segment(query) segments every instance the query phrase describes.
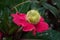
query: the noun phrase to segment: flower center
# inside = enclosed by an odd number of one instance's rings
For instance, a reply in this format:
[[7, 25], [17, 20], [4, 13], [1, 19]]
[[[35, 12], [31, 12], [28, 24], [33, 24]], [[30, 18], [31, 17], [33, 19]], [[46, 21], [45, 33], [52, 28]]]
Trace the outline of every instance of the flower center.
[[26, 19], [29, 23], [36, 24], [40, 21], [40, 15], [38, 11], [36, 10], [31, 10], [27, 12]]

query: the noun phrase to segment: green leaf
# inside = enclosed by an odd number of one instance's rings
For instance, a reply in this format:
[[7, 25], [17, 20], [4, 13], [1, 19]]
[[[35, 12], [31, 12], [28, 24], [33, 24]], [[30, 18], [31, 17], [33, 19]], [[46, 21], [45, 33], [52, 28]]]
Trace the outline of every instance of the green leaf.
[[23, 38], [35, 39], [39, 39], [46, 40], [60, 40], [60, 32], [58, 32], [54, 30], [51, 29], [47, 31], [42, 33], [37, 33], [36, 36], [32, 36], [34, 35], [30, 32], [29, 33], [25, 33], [25, 35], [23, 35]]
[[43, 6], [44, 7], [50, 11], [51, 13], [52, 11], [52, 13], [56, 18], [58, 16], [58, 12], [57, 8], [54, 7], [49, 4], [45, 3], [46, 4], [42, 4]]
[[37, 0], [35, 0], [31, 2], [31, 4], [30, 8], [33, 9], [38, 9], [39, 7], [38, 3], [37, 2], [36, 4]]
[[8, 29], [8, 17], [9, 13], [8, 15], [7, 10], [6, 8], [2, 10], [1, 22], [1, 27], [6, 33]]
[[60, 0], [52, 0], [54, 4], [55, 2], [57, 6], [60, 10]]
[[58, 31], [51, 29], [45, 32], [40, 34], [41, 33], [37, 33], [37, 39], [39, 37], [43, 40], [60, 40], [60, 32], [56, 32]]
[[42, 4], [46, 3], [47, 0], [40, 0], [41, 5]]
[[45, 10], [47, 10], [43, 7], [40, 7], [39, 10], [41, 16], [45, 17]]
[[50, 39], [53, 40], [60, 40], [60, 32], [58, 32], [55, 30], [50, 30], [48, 31], [49, 37]]
[[19, 12], [24, 13], [25, 13], [29, 10], [30, 6], [30, 4], [32, 3], [28, 2], [26, 3], [25, 3], [19, 6], [18, 8]]
[[16, 31], [17, 27], [16, 26], [11, 28], [10, 27], [9, 34], [12, 34]]
[[5, 7], [11, 8], [20, 3], [25, 1], [27, 0], [0, 0], [0, 9], [3, 9]]

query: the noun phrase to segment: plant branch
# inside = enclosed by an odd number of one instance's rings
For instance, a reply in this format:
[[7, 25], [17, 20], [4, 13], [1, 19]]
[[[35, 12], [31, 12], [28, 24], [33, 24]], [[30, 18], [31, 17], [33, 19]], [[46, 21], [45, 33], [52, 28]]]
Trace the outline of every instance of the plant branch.
[[[16, 7], [17, 7], [23, 4], [29, 2], [33, 2], [31, 1], [26, 1], [21, 3], [20, 3], [15, 6]], [[40, 2], [36, 1], [34, 2], [38, 3]]]

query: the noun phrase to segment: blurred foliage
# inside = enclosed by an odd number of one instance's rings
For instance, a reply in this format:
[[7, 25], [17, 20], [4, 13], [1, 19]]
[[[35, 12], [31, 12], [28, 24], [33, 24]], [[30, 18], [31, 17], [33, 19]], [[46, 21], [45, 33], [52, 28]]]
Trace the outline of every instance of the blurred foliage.
[[[4, 0], [0, 0], [0, 31], [3, 32], [4, 36], [3, 35], [3, 40], [18, 40], [22, 38], [33, 38], [31, 39], [36, 38], [44, 40], [60, 40], [60, 31], [59, 33], [60, 29], [60, 24], [59, 26], [60, 22], [59, 23], [60, 19], [60, 0]], [[26, 13], [28, 10], [35, 9], [39, 11], [42, 17], [43, 16], [44, 17], [46, 21], [50, 26], [50, 28], [53, 30], [48, 30], [47, 32], [43, 33], [42, 34], [38, 33], [37, 34], [34, 38], [34, 36], [32, 36], [32, 33], [28, 33], [22, 32], [21, 31], [17, 32], [17, 31], [20, 27], [19, 28], [16, 24], [15, 25], [12, 21], [11, 13], [15, 13], [17, 11], [12, 7], [14, 7], [19, 4], [23, 2], [25, 2], [27, 3], [24, 3], [16, 7], [17, 8], [19, 12]], [[27, 2], [25, 1], [29, 1]], [[54, 29], [55, 29], [55, 30], [54, 31]], [[56, 32], [56, 30], [57, 30], [57, 31]], [[40, 37], [40, 35], [41, 35], [41, 36]], [[4, 37], [5, 37], [5, 38], [4, 39]], [[6, 38], [8, 39], [5, 39]]]

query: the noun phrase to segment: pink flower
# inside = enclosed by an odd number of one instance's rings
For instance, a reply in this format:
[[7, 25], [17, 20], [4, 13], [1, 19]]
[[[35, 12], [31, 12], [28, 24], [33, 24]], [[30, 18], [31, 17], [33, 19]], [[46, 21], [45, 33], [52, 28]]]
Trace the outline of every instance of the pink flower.
[[0, 32], [0, 40], [2, 40], [2, 32]]
[[40, 32], [41, 33], [47, 30], [48, 30], [48, 24], [45, 22], [43, 17], [41, 17], [39, 22], [37, 24], [33, 24], [29, 23], [26, 19], [26, 14], [22, 13], [15, 12], [17, 13], [15, 14], [11, 14], [11, 15], [13, 18], [13, 22], [19, 26], [22, 26], [24, 28], [22, 30], [26, 32], [31, 31], [32, 31], [35, 36], [36, 32]]

